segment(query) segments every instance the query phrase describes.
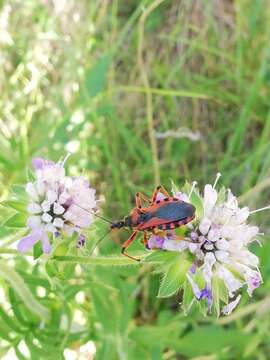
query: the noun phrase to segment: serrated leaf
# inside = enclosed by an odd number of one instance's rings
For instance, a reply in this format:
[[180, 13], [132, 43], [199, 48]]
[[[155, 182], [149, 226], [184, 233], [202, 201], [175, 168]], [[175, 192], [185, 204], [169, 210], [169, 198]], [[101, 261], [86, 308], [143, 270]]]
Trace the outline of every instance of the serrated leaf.
[[160, 250], [155, 250], [153, 251], [143, 259], [143, 262], [147, 262], [158, 263], [162, 262], [163, 263], [168, 263], [174, 260], [180, 254], [177, 252], [168, 251]]
[[29, 214], [25, 213], [19, 212], [21, 213], [17, 213], [12, 216], [5, 222], [4, 222], [3, 226], [10, 228], [23, 228], [27, 226], [26, 224], [28, 215]]
[[158, 297], [162, 298], [167, 297], [169, 297], [175, 294], [182, 286], [186, 278], [186, 274], [189, 269], [191, 265], [191, 262], [187, 260], [182, 256], [178, 254], [178, 257], [169, 268], [162, 279], [158, 294]]

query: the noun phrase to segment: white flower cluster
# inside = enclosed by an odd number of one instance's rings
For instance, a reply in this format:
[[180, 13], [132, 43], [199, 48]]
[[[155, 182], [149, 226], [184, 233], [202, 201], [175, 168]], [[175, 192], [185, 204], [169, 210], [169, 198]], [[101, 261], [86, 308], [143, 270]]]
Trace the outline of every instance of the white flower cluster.
[[[257, 226], [253, 226], [247, 223], [249, 217], [251, 213], [247, 207], [240, 208], [236, 198], [229, 189], [226, 192], [224, 188], [217, 192], [215, 186], [220, 175], [219, 173], [214, 186], [207, 184], [204, 188], [204, 192], [203, 196], [196, 192], [193, 187], [191, 191], [195, 194], [197, 204], [192, 204], [201, 208], [201, 212], [192, 223], [187, 225], [187, 231], [184, 239], [180, 241], [175, 240], [178, 237], [171, 233], [167, 233], [165, 237], [161, 237], [154, 235], [149, 239], [150, 247], [160, 248], [172, 251], [190, 251], [193, 255], [193, 264], [187, 276], [187, 278], [193, 290], [194, 295], [197, 300], [206, 299], [210, 311], [212, 305], [214, 296], [213, 281], [222, 282], [226, 287], [229, 301], [223, 308], [223, 313], [228, 314], [235, 308], [240, 300], [241, 295], [238, 295], [238, 290], [245, 285], [247, 285], [247, 291], [250, 297], [254, 289], [260, 286], [262, 280], [260, 272], [258, 268], [259, 262], [258, 257], [248, 250], [248, 246], [255, 240], [259, 234], [259, 230]], [[192, 196], [174, 191], [174, 196], [178, 197], [182, 200], [192, 202]], [[203, 282], [204, 284], [202, 289], [198, 284]], [[195, 280], [200, 278], [200, 282]]]
[[49, 238], [51, 233], [53, 237], [57, 237], [64, 233], [71, 235], [76, 231], [80, 242], [82, 238], [81, 230], [88, 227], [93, 221], [94, 208], [96, 208], [95, 189], [89, 187], [88, 181], [83, 177], [69, 177], [65, 175], [64, 165], [65, 161], [56, 163], [40, 158], [33, 158], [33, 166], [35, 170], [36, 182], [31, 182], [26, 185], [26, 191], [31, 199], [27, 209], [30, 215], [28, 219], [27, 224], [30, 229], [30, 234], [19, 241], [18, 251], [25, 252], [32, 248], [37, 241], [41, 240], [42, 248], [44, 253], [50, 253], [51, 247]]

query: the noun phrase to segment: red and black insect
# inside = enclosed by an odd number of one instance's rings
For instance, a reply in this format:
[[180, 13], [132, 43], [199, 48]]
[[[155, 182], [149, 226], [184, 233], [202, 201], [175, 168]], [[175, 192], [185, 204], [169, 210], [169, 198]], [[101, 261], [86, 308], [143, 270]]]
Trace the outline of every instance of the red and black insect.
[[[122, 247], [122, 254], [135, 260], [139, 260], [126, 253], [126, 250], [135, 239], [139, 231], [142, 231], [144, 235], [144, 244], [147, 248], [148, 241], [147, 232], [155, 233], [159, 229], [164, 230], [168, 230], [176, 228], [186, 224], [193, 220], [195, 216], [195, 207], [191, 204], [183, 201], [175, 197], [170, 197], [167, 191], [162, 186], [158, 186], [154, 192], [151, 199], [140, 193], [136, 193], [136, 207], [132, 209], [131, 213], [122, 220], [115, 222], [111, 224], [111, 229], [119, 229], [124, 227], [128, 227], [134, 230], [132, 234]], [[160, 191], [165, 196], [162, 200], [157, 200], [157, 196]], [[143, 200], [149, 205], [144, 208], [142, 205]]]

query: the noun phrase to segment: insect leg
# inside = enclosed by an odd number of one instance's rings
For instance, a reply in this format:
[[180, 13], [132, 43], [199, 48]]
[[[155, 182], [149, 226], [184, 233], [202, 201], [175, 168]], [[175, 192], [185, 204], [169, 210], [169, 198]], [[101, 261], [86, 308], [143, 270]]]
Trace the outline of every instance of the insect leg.
[[138, 192], [137, 192], [135, 196], [136, 203], [136, 207], [139, 208], [143, 207], [142, 206], [142, 200], [148, 203], [151, 203], [151, 200], [143, 194]]
[[165, 197], [167, 197], [171, 196], [169, 194], [162, 185], [161, 185], [157, 187], [152, 196], [152, 202], [155, 202], [156, 200], [157, 195], [160, 191]]
[[141, 260], [139, 259], [138, 259], [126, 253], [126, 250], [135, 239], [138, 233], [138, 231], [134, 231], [131, 236], [130, 236], [128, 240], [126, 240], [122, 247], [121, 253], [126, 256], [134, 260], [139, 261]]
[[148, 248], [149, 250], [148, 243], [148, 239], [146, 231], [144, 232], [144, 236], [143, 240], [145, 248]]

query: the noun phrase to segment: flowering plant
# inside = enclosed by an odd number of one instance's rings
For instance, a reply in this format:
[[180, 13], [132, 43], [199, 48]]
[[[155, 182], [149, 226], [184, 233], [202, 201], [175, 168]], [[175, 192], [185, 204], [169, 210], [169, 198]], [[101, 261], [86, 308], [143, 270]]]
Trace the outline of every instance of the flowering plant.
[[[253, 291], [260, 286], [262, 279], [259, 269], [259, 258], [248, 249], [250, 244], [261, 236], [258, 227], [250, 224], [249, 219], [253, 212], [246, 207], [240, 208], [237, 199], [230, 190], [223, 187], [218, 190], [216, 188], [220, 174], [218, 174], [214, 185], [206, 184], [202, 195], [196, 188], [196, 181], [191, 185], [187, 183], [181, 190], [173, 184], [173, 196], [183, 201], [192, 203], [196, 209], [196, 217], [192, 222], [175, 230], [162, 231], [151, 235], [148, 241], [148, 248], [167, 251], [155, 251], [143, 257], [144, 261], [160, 265], [157, 270], [164, 274], [159, 290], [158, 297], [167, 297], [175, 294], [182, 288], [182, 302], [184, 310], [189, 311], [192, 305], [197, 302], [205, 313], [214, 311], [219, 316], [221, 312], [227, 315], [236, 307], [241, 298], [240, 289], [246, 285], [248, 295], [252, 296]], [[66, 176], [64, 165], [66, 160], [55, 163], [41, 158], [33, 158], [34, 179], [25, 186], [27, 197], [27, 216], [26, 223], [30, 232], [18, 242], [18, 250], [22, 253], [26, 252], [36, 245], [41, 244], [41, 253], [49, 254], [55, 243], [59, 244], [59, 239], [75, 237], [78, 248], [85, 244], [85, 230], [92, 224], [97, 202], [95, 196], [95, 191], [83, 176], [75, 177]], [[114, 264], [116, 260], [108, 258], [105, 262]], [[158, 193], [157, 200], [165, 196], [161, 193]], [[90, 263], [100, 259], [86, 259]], [[49, 263], [46, 270], [50, 272]], [[76, 262], [76, 256], [72, 260]]]
[[[186, 184], [181, 191], [173, 184], [173, 195], [196, 206], [197, 211], [195, 220], [178, 233], [173, 231], [152, 235], [149, 240], [148, 247], [166, 250], [181, 254], [173, 258], [171, 267], [167, 268], [161, 284], [160, 296], [169, 296], [178, 291], [180, 287], [184, 289], [183, 306], [188, 311], [194, 302], [206, 305], [205, 310], [211, 311], [213, 307], [218, 316], [221, 310], [223, 314], [229, 314], [237, 305], [241, 298], [240, 289], [246, 285], [248, 294], [252, 296], [253, 290], [260, 286], [262, 280], [259, 268], [259, 259], [247, 247], [260, 237], [259, 228], [248, 223], [249, 218], [252, 213], [247, 207], [240, 208], [236, 198], [230, 190], [223, 187], [217, 192], [216, 187], [220, 175], [219, 173], [214, 185], [207, 184], [202, 195], [196, 190], [195, 185]], [[157, 255], [150, 255], [148, 260], [154, 260]], [[170, 288], [168, 293], [167, 283], [170, 283]], [[175, 280], [172, 289], [172, 276]]]
[[95, 189], [91, 188], [88, 182], [83, 176], [77, 177], [72, 177], [66, 176], [64, 167], [65, 161], [59, 161], [58, 163], [40, 158], [33, 158], [33, 165], [35, 172], [35, 178], [33, 182], [28, 182], [25, 188], [29, 198], [29, 202], [27, 206], [28, 216], [27, 221], [27, 225], [29, 229], [29, 234], [21, 239], [18, 244], [18, 250], [23, 253], [29, 250], [40, 240], [43, 252], [47, 254], [51, 253], [51, 244], [54, 238], [69, 237], [75, 233], [78, 246], [83, 245], [85, 240], [84, 229], [88, 228], [93, 221], [94, 210], [96, 206]]

